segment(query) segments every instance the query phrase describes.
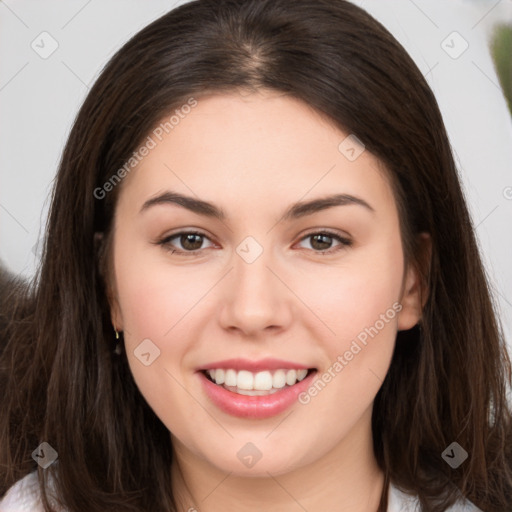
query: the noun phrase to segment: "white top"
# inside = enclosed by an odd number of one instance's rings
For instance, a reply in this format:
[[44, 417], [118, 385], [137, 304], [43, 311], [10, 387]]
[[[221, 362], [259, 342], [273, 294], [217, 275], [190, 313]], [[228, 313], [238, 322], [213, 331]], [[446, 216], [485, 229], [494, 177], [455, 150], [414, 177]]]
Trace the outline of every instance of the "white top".
[[[11, 487], [0, 501], [0, 512], [44, 512], [44, 508], [40, 500], [40, 495], [37, 471], [33, 471], [18, 481]], [[53, 483], [50, 476], [50, 485]], [[55, 509], [59, 510], [56, 505]], [[62, 512], [66, 512], [64, 509]]]
[[[417, 498], [412, 497], [402, 492], [391, 483], [388, 496], [388, 505], [387, 512], [420, 512], [420, 507]], [[468, 500], [463, 501], [465, 502], [458, 502], [454, 505], [446, 510], [445, 512], [484, 512]], [[1, 502], [0, 505], [0, 512], [4, 512], [1, 508]]]
[[[37, 471], [34, 471], [15, 483], [8, 491], [2, 500], [0, 500], [0, 512], [44, 512], [44, 509], [39, 498], [39, 493]], [[420, 510], [417, 499], [404, 494], [391, 484], [389, 492], [388, 505], [388, 512], [419, 512]], [[450, 508], [445, 512], [483, 512], [467, 500], [463, 503], [457, 504]]]

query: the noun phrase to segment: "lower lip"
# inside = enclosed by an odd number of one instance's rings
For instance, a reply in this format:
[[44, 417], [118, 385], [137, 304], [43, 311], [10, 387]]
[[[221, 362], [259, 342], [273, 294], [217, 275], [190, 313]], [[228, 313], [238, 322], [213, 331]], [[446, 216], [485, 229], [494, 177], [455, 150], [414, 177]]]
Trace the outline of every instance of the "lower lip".
[[213, 403], [224, 412], [231, 415], [243, 418], [253, 418], [262, 419], [271, 417], [281, 413], [290, 407], [297, 399], [298, 395], [307, 389], [310, 385], [317, 371], [312, 371], [306, 378], [292, 386], [286, 387], [281, 390], [265, 396], [250, 396], [238, 394], [225, 389], [209, 380], [204, 373], [200, 371], [198, 373], [206, 394]]

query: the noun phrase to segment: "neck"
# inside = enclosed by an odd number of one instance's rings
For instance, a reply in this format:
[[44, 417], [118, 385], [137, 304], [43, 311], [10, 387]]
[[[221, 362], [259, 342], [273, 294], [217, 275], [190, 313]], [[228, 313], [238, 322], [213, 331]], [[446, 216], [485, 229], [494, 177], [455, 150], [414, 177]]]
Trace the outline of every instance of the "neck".
[[312, 463], [278, 475], [267, 473], [269, 477], [252, 477], [238, 476], [233, 472], [224, 472], [203, 458], [198, 457], [173, 437], [173, 444], [175, 457], [171, 471], [172, 477], [172, 487], [180, 512], [224, 512], [228, 511], [249, 512], [265, 510], [271, 512], [295, 512], [302, 509], [311, 512], [323, 512], [328, 509], [343, 512], [377, 512], [384, 487], [384, 473], [378, 466], [374, 456], [370, 422], [359, 422], [347, 437]]

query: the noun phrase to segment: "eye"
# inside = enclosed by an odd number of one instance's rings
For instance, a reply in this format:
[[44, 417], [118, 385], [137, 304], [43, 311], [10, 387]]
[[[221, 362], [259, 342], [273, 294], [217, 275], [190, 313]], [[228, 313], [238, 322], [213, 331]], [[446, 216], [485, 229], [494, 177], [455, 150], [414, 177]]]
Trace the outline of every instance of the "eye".
[[[189, 256], [193, 256], [197, 253], [204, 249], [203, 243], [206, 239], [211, 242], [207, 235], [198, 231], [182, 231], [166, 237], [156, 243], [162, 246], [171, 252], [171, 254], [176, 253]], [[352, 240], [338, 234], [325, 230], [310, 233], [303, 237], [300, 242], [301, 243], [311, 238], [310, 247], [313, 251], [323, 255], [332, 254], [352, 245]], [[339, 243], [333, 246], [333, 241], [337, 241]], [[176, 243], [180, 246], [176, 248]]]
[[[179, 253], [187, 255], [193, 255], [198, 251], [205, 249], [202, 247], [204, 240], [210, 240], [204, 233], [196, 231], [183, 231], [166, 237], [157, 243], [167, 249], [172, 253]], [[176, 248], [172, 241], [176, 239], [181, 247]]]
[[[311, 232], [301, 239], [301, 242], [311, 239], [310, 246], [317, 253], [324, 255], [334, 253], [352, 245], [352, 240], [338, 234], [327, 231]], [[337, 241], [339, 245], [332, 246], [333, 241]]]

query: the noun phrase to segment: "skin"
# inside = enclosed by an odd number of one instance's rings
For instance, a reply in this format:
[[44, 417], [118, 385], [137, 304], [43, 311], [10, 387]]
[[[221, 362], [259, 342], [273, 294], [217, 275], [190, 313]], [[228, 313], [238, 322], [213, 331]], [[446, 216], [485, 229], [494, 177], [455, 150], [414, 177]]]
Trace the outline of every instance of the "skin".
[[[397, 331], [415, 326], [421, 315], [419, 278], [414, 269], [404, 265], [398, 214], [390, 183], [379, 161], [366, 150], [352, 163], [337, 148], [347, 135], [304, 103], [275, 92], [264, 91], [248, 94], [213, 94], [198, 99], [198, 105], [124, 178], [115, 215], [111, 287], [112, 323], [123, 334], [131, 372], [143, 396], [169, 430], [176, 456], [172, 471], [172, 484], [182, 510], [221, 511], [376, 511], [383, 486], [383, 475], [376, 463], [372, 447], [371, 418], [373, 402], [389, 368]], [[242, 419], [221, 412], [205, 395], [195, 369], [209, 362], [234, 357], [253, 359], [272, 357], [299, 362], [325, 373], [365, 327], [370, 327], [398, 301], [403, 309], [306, 405], [296, 403], [283, 413], [268, 419]], [[336, 193], [350, 194], [365, 200], [375, 211], [356, 205], [337, 206], [288, 222], [279, 219], [290, 204]], [[196, 214], [178, 205], [160, 204], [141, 211], [143, 203], [168, 189], [215, 203], [227, 213], [224, 221]], [[171, 249], [186, 251], [186, 239], [176, 237], [165, 246], [156, 244], [163, 238], [195, 227], [207, 236], [192, 240], [197, 255], [172, 254]], [[238, 255], [236, 248], [249, 235], [261, 245], [263, 253], [250, 265]], [[142, 364], [133, 351], [147, 337], [160, 349], [160, 355], [149, 367]], [[236, 453], [249, 441], [263, 454], [251, 469], [240, 462]], [[346, 247], [332, 237], [322, 244], [305, 235], [318, 233], [327, 228], [353, 241]], [[320, 254], [330, 249], [340, 249], [330, 255]]]

